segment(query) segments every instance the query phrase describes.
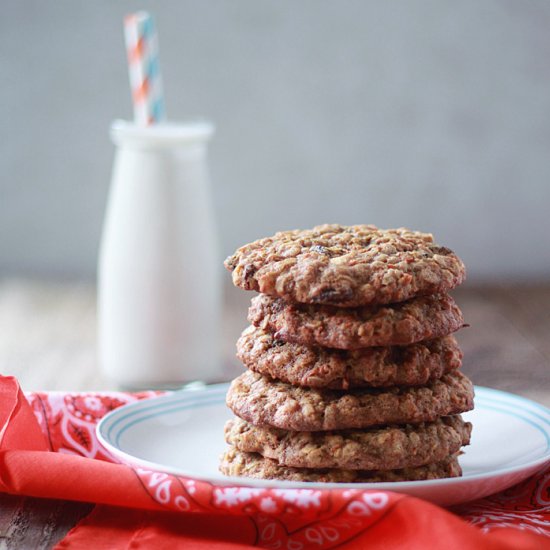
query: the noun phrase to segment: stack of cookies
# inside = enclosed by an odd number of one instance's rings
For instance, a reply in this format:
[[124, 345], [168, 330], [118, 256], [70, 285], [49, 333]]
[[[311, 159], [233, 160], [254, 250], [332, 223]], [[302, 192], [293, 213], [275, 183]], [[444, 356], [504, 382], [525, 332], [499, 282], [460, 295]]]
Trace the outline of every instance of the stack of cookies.
[[452, 333], [463, 326], [463, 316], [448, 291], [464, 281], [464, 264], [452, 251], [434, 243], [431, 235], [404, 229], [382, 230], [370, 225], [349, 226], [323, 225], [310, 230], [281, 232], [243, 247], [225, 261], [236, 286], [261, 293], [252, 300], [248, 320], [253, 324], [244, 331], [237, 344], [238, 356], [248, 370], [231, 383], [226, 402], [236, 416], [225, 426], [225, 438], [230, 447], [222, 458], [220, 469], [226, 475], [306, 481], [355, 482], [419, 480], [461, 476], [457, 458], [462, 446], [469, 444], [471, 427], [459, 414], [473, 408], [473, 388], [469, 379], [459, 371], [462, 354]]

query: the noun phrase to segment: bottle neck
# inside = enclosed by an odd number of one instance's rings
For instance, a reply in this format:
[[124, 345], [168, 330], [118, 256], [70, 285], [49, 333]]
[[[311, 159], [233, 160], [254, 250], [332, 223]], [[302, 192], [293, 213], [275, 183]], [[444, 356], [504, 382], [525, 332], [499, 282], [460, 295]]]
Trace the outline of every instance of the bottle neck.
[[185, 123], [170, 123], [141, 127], [133, 123], [117, 120], [111, 126], [110, 134], [113, 141], [118, 147], [147, 150], [175, 149], [199, 151], [204, 151], [209, 140], [215, 131], [211, 123], [204, 121]]

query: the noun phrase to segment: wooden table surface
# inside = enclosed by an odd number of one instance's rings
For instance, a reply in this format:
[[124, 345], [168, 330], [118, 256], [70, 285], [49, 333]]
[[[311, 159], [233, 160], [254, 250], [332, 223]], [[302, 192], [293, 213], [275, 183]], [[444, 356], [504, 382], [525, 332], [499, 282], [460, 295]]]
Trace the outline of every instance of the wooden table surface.
[[[95, 288], [87, 283], [61, 283], [0, 279], [0, 373], [17, 376], [24, 390], [65, 390], [76, 391], [116, 389], [101, 374], [98, 368], [95, 348], [96, 336]], [[481, 287], [466, 286], [453, 292], [469, 326], [457, 334], [465, 355], [463, 369], [477, 385], [488, 386], [516, 393], [550, 406], [550, 283], [526, 286], [496, 285]], [[51, 548], [82, 517], [93, 508], [90, 504], [0, 495], [0, 548]], [[229, 379], [242, 371], [234, 356], [234, 343], [246, 323], [246, 311], [250, 294], [227, 287], [223, 324], [224, 378]]]

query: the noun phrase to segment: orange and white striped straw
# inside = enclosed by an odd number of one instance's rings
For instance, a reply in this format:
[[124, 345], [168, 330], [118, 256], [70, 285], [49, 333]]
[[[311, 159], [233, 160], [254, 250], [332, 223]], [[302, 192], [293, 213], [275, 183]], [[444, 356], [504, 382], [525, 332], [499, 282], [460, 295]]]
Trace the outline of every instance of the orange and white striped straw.
[[158, 39], [153, 19], [149, 13], [142, 11], [128, 15], [124, 19], [124, 26], [129, 72], [134, 112], [134, 120], [140, 127], [158, 123], [166, 118], [165, 107], [159, 61]]

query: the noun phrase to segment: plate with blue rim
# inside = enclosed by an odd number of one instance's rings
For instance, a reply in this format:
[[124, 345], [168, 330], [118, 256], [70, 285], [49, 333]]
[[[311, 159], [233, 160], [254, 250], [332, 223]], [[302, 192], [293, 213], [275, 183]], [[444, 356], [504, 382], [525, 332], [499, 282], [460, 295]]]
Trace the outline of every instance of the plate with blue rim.
[[485, 387], [476, 387], [475, 406], [474, 410], [464, 414], [463, 418], [473, 424], [471, 444], [465, 448], [459, 460], [463, 470], [463, 477], [456, 478], [408, 482], [378, 483], [319, 483], [256, 479], [225, 476], [218, 471], [219, 460], [226, 447], [223, 426], [233, 413], [224, 405], [228, 384], [217, 384], [181, 390], [151, 399], [130, 403], [107, 414], [97, 426], [97, 435], [100, 442], [115, 459], [127, 465], [170, 473], [223, 486], [233, 485], [258, 487], [336, 489], [344, 488], [390, 490], [405, 493], [443, 505], [453, 505], [484, 497], [508, 488], [550, 465], [550, 409], [528, 399], [509, 393]]

